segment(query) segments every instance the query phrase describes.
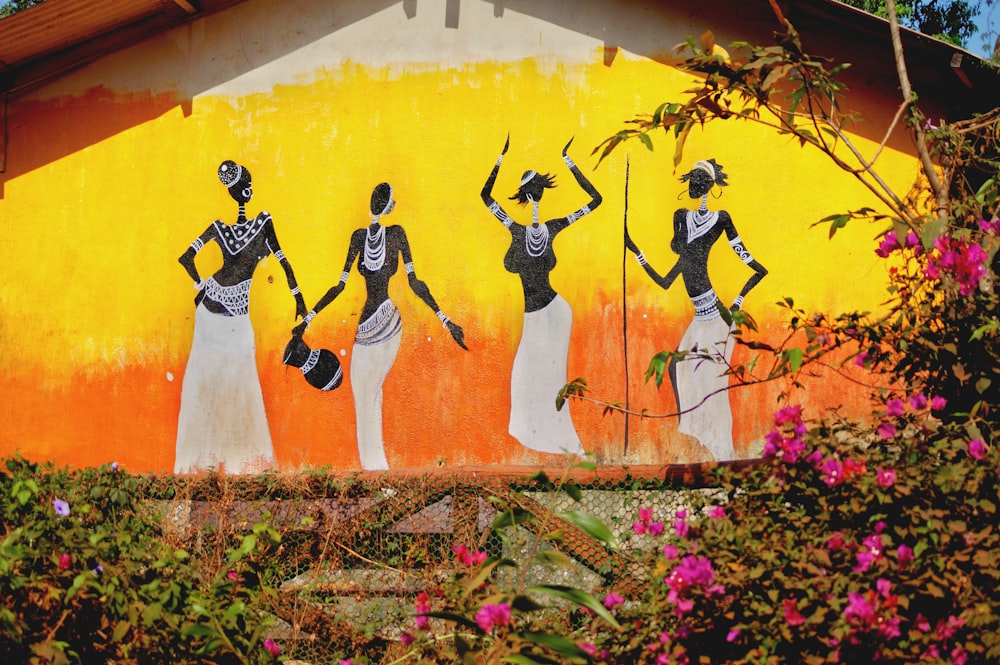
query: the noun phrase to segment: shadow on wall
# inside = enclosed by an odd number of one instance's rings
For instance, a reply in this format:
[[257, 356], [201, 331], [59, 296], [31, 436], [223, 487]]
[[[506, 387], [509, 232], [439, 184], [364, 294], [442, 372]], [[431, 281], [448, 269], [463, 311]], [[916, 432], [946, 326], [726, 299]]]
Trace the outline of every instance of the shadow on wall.
[[[162, 49], [142, 73], [151, 83], [149, 90], [120, 91], [97, 86], [78, 96], [43, 99], [9, 97], [7, 172], [0, 174], [0, 198], [5, 182], [180, 107], [185, 116], [192, 112], [193, 99], [206, 91], [247, 74], [308, 45], [395, 6], [410, 21], [425, 12], [441, 12], [440, 3], [422, 3], [418, 0], [359, 0], [333, 3], [320, 0], [269, 0], [287, 28], [275, 39], [272, 27], [252, 18], [268, 13], [259, 3], [244, 3], [180, 26], [175, 31], [204, 32], [210, 28], [213, 40], [185, 53], [180, 47]], [[687, 35], [696, 36], [711, 28], [723, 45], [737, 38], [768, 43], [777, 24], [766, 4], [722, 0], [708, 7], [678, 10], [667, 3], [628, 2], [624, 0], [576, 0], [568, 11], [566, 3], [531, 0], [484, 0], [493, 4], [493, 16], [500, 20], [509, 12], [529, 16], [604, 42], [604, 64], [610, 67], [622, 50], [666, 64], [678, 61], [671, 49]], [[849, 82], [850, 90], [876, 93], [851, 96], [851, 109], [870, 119], [882, 116], [877, 107], [893, 89], [891, 62], [882, 57], [885, 44], [859, 38], [850, 58], [867, 65]], [[844, 49], [796, 16], [811, 51], [840, 54]], [[462, 0], [447, 0], [440, 18], [445, 29], [461, 30]], [[881, 127], [862, 122], [851, 129], [869, 138], [881, 140]], [[899, 131], [889, 146], [910, 149], [905, 134]], [[635, 29], [647, 25], [671, 26], [669, 32]], [[31, 149], [20, 149], [31, 137], [46, 136], [49, 140], [32, 142]], [[165, 91], [175, 82], [182, 81], [180, 91]], [[43, 116], [46, 127], [36, 126]]]

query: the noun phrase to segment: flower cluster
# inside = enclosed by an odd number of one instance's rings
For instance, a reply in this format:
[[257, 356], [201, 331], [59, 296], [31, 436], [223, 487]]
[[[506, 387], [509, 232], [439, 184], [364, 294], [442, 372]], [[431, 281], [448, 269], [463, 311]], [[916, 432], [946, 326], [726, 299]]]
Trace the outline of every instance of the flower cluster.
[[943, 235], [934, 241], [934, 251], [930, 256], [924, 271], [925, 277], [932, 280], [940, 280], [946, 275], [958, 286], [959, 295], [970, 296], [979, 288], [980, 281], [986, 274], [986, 262], [989, 256], [985, 249], [974, 241]]
[[662, 521], [654, 521], [652, 508], [645, 507], [639, 509], [638, 514], [639, 519], [633, 522], [633, 530], [635, 534], [640, 535], [648, 534], [654, 536], [661, 535], [664, 529], [664, 525]]
[[483, 631], [488, 633], [493, 631], [496, 627], [509, 625], [511, 620], [511, 608], [509, 604], [504, 602], [493, 604], [485, 604], [477, 611], [474, 617], [477, 624]]
[[876, 581], [876, 589], [868, 589], [865, 593], [849, 592], [847, 605], [843, 613], [844, 619], [851, 628], [848, 641], [856, 643], [860, 634], [875, 634], [884, 639], [896, 638], [900, 636], [900, 619], [897, 615], [898, 597], [891, 593], [891, 582], [881, 578]]
[[774, 418], [775, 427], [766, 436], [763, 456], [767, 459], [776, 458], [784, 463], [793, 464], [803, 455], [806, 449], [804, 438], [807, 428], [802, 419], [802, 407], [798, 405], [784, 407], [776, 412]]
[[699, 590], [708, 595], [715, 595], [724, 592], [724, 587], [714, 584], [716, 573], [710, 560], [703, 556], [688, 555], [683, 557], [679, 561], [664, 579], [664, 583], [668, 588], [667, 600], [675, 606], [676, 615], [681, 616], [693, 610], [692, 592]]
[[894, 251], [904, 249], [914, 249], [917, 254], [921, 253], [922, 247], [919, 238], [915, 232], [909, 231], [904, 239], [903, 243], [900, 243], [898, 236], [895, 230], [889, 230], [881, 239], [875, 252], [879, 257], [888, 258]]
[[463, 544], [453, 547], [453, 551], [458, 561], [468, 567], [475, 567], [480, 565], [486, 561], [488, 557], [487, 553], [483, 551], [471, 551]]

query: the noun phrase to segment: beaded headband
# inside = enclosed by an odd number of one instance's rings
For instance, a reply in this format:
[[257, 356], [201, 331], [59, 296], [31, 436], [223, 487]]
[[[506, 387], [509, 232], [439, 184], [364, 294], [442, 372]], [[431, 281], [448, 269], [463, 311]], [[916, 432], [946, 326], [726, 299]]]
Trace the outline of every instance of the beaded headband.
[[219, 179], [225, 187], [230, 188], [239, 181], [242, 175], [243, 167], [230, 161], [226, 161], [221, 164], [218, 170], [218, 175]]
[[530, 170], [525, 172], [521, 179], [520, 184], [522, 187], [532, 180], [538, 173], [534, 170]]

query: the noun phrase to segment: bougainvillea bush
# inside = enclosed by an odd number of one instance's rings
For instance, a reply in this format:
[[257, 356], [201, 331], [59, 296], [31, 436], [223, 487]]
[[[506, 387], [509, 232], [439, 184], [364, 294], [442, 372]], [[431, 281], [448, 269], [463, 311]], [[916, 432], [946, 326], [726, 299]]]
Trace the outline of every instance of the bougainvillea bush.
[[213, 556], [194, 556], [165, 537], [163, 517], [142, 500], [138, 477], [119, 470], [116, 463], [73, 472], [12, 457], [0, 471], [0, 662], [7, 664], [118, 663], [151, 664], [243, 664], [276, 662], [281, 648], [262, 635], [269, 618], [259, 610], [268, 588], [261, 580], [278, 535], [263, 521], [237, 537], [234, 545]]

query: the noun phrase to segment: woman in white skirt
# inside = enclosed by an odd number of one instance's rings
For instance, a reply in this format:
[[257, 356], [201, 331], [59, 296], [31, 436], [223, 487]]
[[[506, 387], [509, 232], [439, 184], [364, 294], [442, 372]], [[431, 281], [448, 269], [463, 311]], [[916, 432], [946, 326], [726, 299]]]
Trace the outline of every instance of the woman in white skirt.
[[689, 198], [702, 200], [698, 210], [679, 209], [674, 213], [671, 249], [679, 257], [673, 267], [662, 276], [649, 264], [626, 230], [625, 242], [647, 274], [663, 289], [668, 289], [680, 275], [695, 309], [694, 317], [683, 336], [677, 350], [690, 353], [688, 357], [672, 360], [669, 368], [680, 418], [678, 431], [695, 437], [719, 461], [735, 459], [732, 431], [732, 416], [728, 393], [729, 378], [726, 372], [733, 348], [730, 327], [719, 312], [720, 303], [708, 275], [707, 264], [710, 249], [723, 234], [738, 257], [754, 271], [735, 299], [731, 311], [740, 309], [746, 295], [768, 272], [747, 250], [727, 211], [709, 211], [706, 198], [714, 186], [726, 186], [726, 175], [714, 159], [697, 161], [692, 170], [680, 178], [687, 183]]
[[553, 242], [559, 233], [600, 205], [602, 197], [566, 153], [572, 140], [562, 150], [563, 160], [580, 186], [592, 199], [572, 214], [539, 222], [539, 204], [545, 189], [554, 187], [554, 176], [530, 170], [523, 173], [518, 191], [510, 198], [521, 205], [532, 204], [532, 222], [530, 226], [516, 223], [491, 195], [503, 158], [509, 147], [508, 139], [481, 192], [483, 203], [511, 234], [511, 242], [504, 258], [504, 268], [520, 277], [525, 301], [524, 323], [512, 370], [509, 431], [523, 446], [544, 453], [584, 453], [566, 402], [560, 411], [555, 406], [557, 395], [567, 381], [567, 367], [572, 318], [571, 306], [551, 286], [549, 275], [556, 264]]
[[[254, 333], [249, 316], [249, 296], [253, 273], [261, 260], [273, 253], [284, 270], [289, 288], [296, 301], [296, 318], [306, 315], [305, 302], [297, 286], [293, 271], [278, 242], [271, 216], [265, 211], [248, 220], [245, 207], [253, 195], [250, 171], [228, 159], [218, 168], [218, 176], [238, 205], [237, 220], [230, 225], [216, 219], [183, 253], [179, 261], [193, 280], [197, 293], [193, 342], [183, 378], [174, 467], [175, 474], [221, 469], [231, 473], [255, 473], [274, 466], [275, 462], [256, 365]], [[204, 281], [195, 264], [195, 257], [207, 243], [214, 241], [221, 247], [223, 265]]]
[[304, 321], [293, 329], [293, 335], [302, 335], [314, 317], [341, 294], [344, 288], [352, 267], [357, 261], [357, 269], [365, 280], [367, 295], [362, 311], [351, 356], [350, 375], [356, 415], [357, 436], [361, 465], [364, 470], [384, 470], [389, 468], [384, 447], [382, 428], [382, 385], [396, 357], [401, 342], [402, 326], [399, 311], [389, 298], [388, 289], [389, 279], [397, 272], [401, 257], [411, 290], [433, 310], [458, 344], [466, 350], [463, 329], [442, 313], [426, 284], [416, 276], [409, 244], [403, 227], [398, 225], [386, 226], [380, 221], [396, 207], [392, 188], [387, 182], [374, 187], [370, 207], [372, 219], [368, 227], [353, 231], [340, 281], [329, 290], [306, 315]]

